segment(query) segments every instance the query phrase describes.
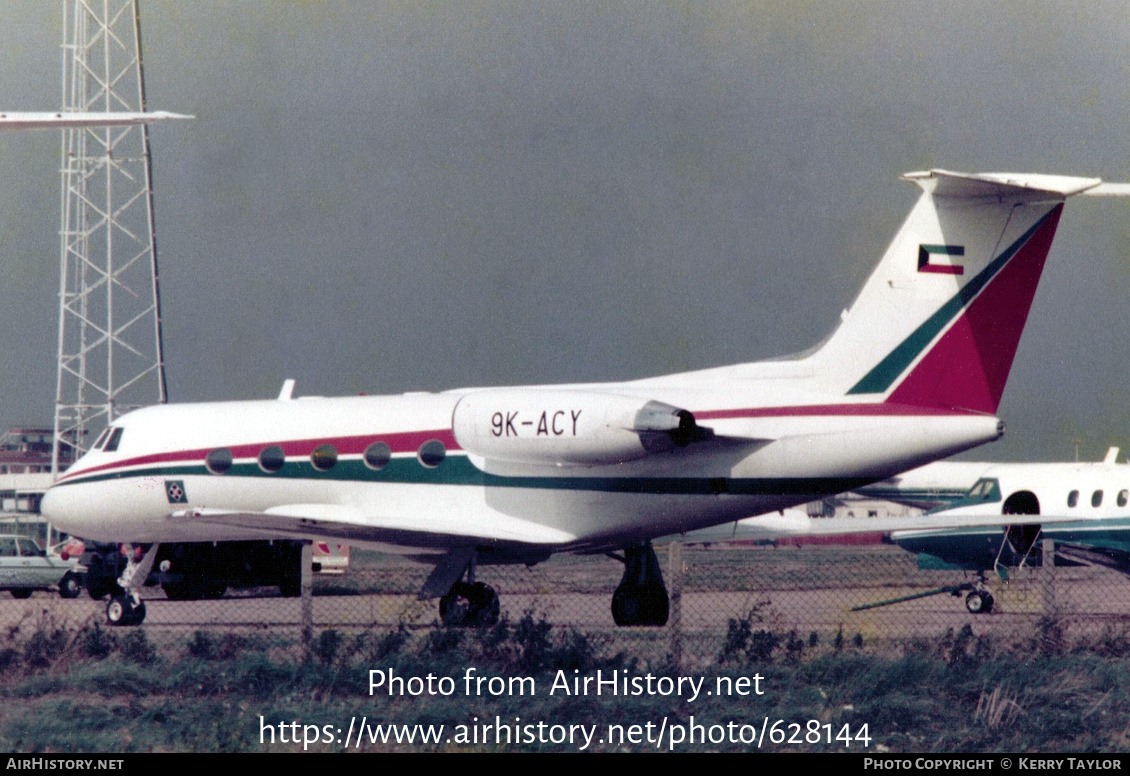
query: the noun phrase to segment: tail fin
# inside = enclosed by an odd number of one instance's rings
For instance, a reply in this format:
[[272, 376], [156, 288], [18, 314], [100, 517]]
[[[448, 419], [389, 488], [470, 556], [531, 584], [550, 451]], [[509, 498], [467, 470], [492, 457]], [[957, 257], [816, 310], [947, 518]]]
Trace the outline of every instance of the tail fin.
[[1066, 198], [1079, 193], [1130, 195], [1130, 187], [1093, 179], [1043, 175], [967, 174], [935, 170], [904, 175], [923, 189], [922, 195], [839, 328], [815, 355], [836, 388], [845, 394], [922, 407], [940, 407], [995, 414]]

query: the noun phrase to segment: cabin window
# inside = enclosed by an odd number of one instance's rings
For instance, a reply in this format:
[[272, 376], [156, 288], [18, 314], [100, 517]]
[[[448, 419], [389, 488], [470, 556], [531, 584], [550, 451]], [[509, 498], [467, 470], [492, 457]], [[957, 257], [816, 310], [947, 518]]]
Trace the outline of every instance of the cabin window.
[[320, 471], [326, 471], [332, 468], [337, 463], [338, 453], [336, 449], [332, 444], [323, 444], [316, 447], [311, 454], [310, 458], [313, 466]]
[[222, 448], [211, 451], [206, 457], [205, 464], [209, 472], [216, 475], [221, 475], [227, 472], [231, 467], [233, 463], [233, 453], [228, 449]]
[[1067, 498], [1067, 506], [1072, 508], [1077, 506], [1079, 497], [1079, 490], [1072, 490], [1069, 494]]
[[118, 449], [123, 433], [123, 429], [119, 427], [113, 429], [103, 448], [103, 452], [113, 452]]
[[430, 440], [423, 443], [418, 450], [418, 460], [424, 467], [433, 468], [439, 466], [445, 458], [446, 452], [444, 445], [438, 440]]
[[264, 472], [271, 473], [277, 472], [282, 469], [285, 463], [285, 454], [283, 448], [277, 445], [272, 445], [262, 449], [258, 457], [258, 462], [259, 466]]
[[1118, 493], [1117, 500], [1117, 505], [1120, 507], [1125, 507], [1130, 499], [1130, 493], [1127, 489], [1123, 489]]
[[1103, 499], [1103, 490], [1097, 490], [1092, 493], [1091, 501], [1092, 507], [1096, 508], [1101, 506]]
[[366, 466], [373, 470], [381, 470], [391, 461], [391, 447], [386, 443], [378, 441], [369, 445], [365, 450], [363, 454], [363, 459]]

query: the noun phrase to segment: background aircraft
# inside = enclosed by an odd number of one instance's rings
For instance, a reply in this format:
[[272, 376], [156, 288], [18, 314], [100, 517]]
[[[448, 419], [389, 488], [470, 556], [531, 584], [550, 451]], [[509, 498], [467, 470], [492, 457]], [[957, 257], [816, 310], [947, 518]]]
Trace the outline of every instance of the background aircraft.
[[451, 624], [488, 623], [499, 616], [498, 596], [475, 576], [479, 564], [537, 562], [558, 551], [622, 552], [626, 570], [611, 604], [617, 624], [658, 625], [667, 621], [667, 594], [650, 539], [781, 509], [859, 486], [996, 439], [1004, 430], [995, 414], [1065, 199], [1073, 195], [1127, 194], [1130, 187], [1094, 179], [1012, 174], [966, 174], [935, 170], [906, 175], [923, 193], [842, 323], [823, 345], [802, 356], [620, 383], [460, 390], [437, 394], [292, 400], [287, 390], [275, 401], [167, 405], [139, 410], [117, 420], [43, 498], [42, 511], [55, 525], [83, 538], [153, 545], [123, 573], [124, 592], [112, 596], [107, 612], [112, 624], [139, 623], [145, 612], [136, 591], [152, 568], [160, 543], [306, 537], [397, 549], [436, 564], [421, 594], [440, 597], [441, 618]]
[[[918, 554], [920, 567], [927, 569], [965, 569], [981, 573], [992, 572], [1007, 580], [1009, 568], [1038, 565], [1044, 564], [1042, 539], [1052, 539], [1055, 547], [1054, 565], [1094, 565], [1112, 568], [1130, 576], [1130, 464], [1116, 462], [1118, 448], [1111, 448], [1104, 461], [1096, 463], [1039, 463], [986, 465], [970, 489], [958, 500], [923, 517], [930, 521], [930, 526], [893, 531], [890, 538], [902, 548]], [[955, 527], [948, 522], [1005, 516], [1015, 523], [1010, 526]], [[993, 598], [983, 589], [972, 592], [965, 602], [972, 612], [991, 611]]]

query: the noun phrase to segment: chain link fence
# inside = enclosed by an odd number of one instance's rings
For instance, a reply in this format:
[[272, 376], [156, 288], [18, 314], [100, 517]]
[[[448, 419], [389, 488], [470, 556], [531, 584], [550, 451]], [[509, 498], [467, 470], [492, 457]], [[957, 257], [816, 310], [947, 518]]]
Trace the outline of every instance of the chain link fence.
[[[1030, 638], [1040, 623], [1055, 619], [1068, 637], [1087, 638], [1109, 630], [1130, 628], [1130, 579], [1104, 567], [1036, 568], [1013, 570], [1007, 583], [993, 577], [985, 580], [994, 602], [990, 612], [972, 613], [965, 604], [977, 576], [965, 572], [919, 570], [915, 556], [889, 544], [788, 546], [784, 544], [696, 546], [673, 543], [655, 546], [671, 599], [670, 618], [664, 627], [616, 627], [609, 604], [624, 568], [617, 560], [603, 556], [560, 555], [535, 566], [480, 566], [477, 578], [498, 590], [503, 617], [514, 623], [527, 616], [563, 632], [580, 632], [609, 654], [622, 654], [643, 664], [700, 668], [733, 658], [764, 658], [818, 648], [902, 648], [916, 639], [939, 639], [968, 625], [977, 636], [988, 636], [1002, 643]], [[348, 567], [339, 573], [314, 575], [310, 599], [283, 597], [274, 587], [230, 592], [217, 600], [169, 601], [159, 587], [145, 588], [147, 614], [142, 627], [151, 643], [167, 649], [186, 644], [201, 631], [214, 640], [251, 637], [280, 650], [306, 650], [325, 632], [333, 631], [345, 638], [378, 638], [395, 633], [419, 639], [440, 628], [436, 600], [420, 601], [416, 596], [431, 568], [407, 559], [354, 549]], [[27, 600], [0, 598], [0, 628], [12, 634], [22, 624], [46, 615], [78, 627], [104, 621], [105, 603], [85, 596], [65, 601], [55, 592], [39, 591]]]

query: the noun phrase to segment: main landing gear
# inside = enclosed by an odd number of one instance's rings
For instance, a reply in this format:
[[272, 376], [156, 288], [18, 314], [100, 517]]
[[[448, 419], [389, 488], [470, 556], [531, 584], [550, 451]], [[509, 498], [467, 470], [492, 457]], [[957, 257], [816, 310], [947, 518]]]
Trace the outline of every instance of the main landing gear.
[[500, 615], [500, 604], [498, 594], [492, 587], [481, 582], [470, 583], [461, 581], [456, 583], [449, 592], [440, 599], [439, 610], [442, 622], [449, 627], [477, 627], [492, 626], [498, 622]]
[[669, 612], [669, 600], [659, 564], [651, 543], [625, 549], [625, 572], [613, 595], [611, 608], [614, 621], [619, 626], [662, 626], [667, 623]]
[[450, 627], [488, 627], [497, 623], [500, 616], [500, 605], [498, 593], [490, 586], [475, 580], [475, 552], [471, 551], [463, 570], [459, 571], [459, 577], [451, 586], [447, 593], [442, 596], [439, 603], [439, 614], [444, 625]]

